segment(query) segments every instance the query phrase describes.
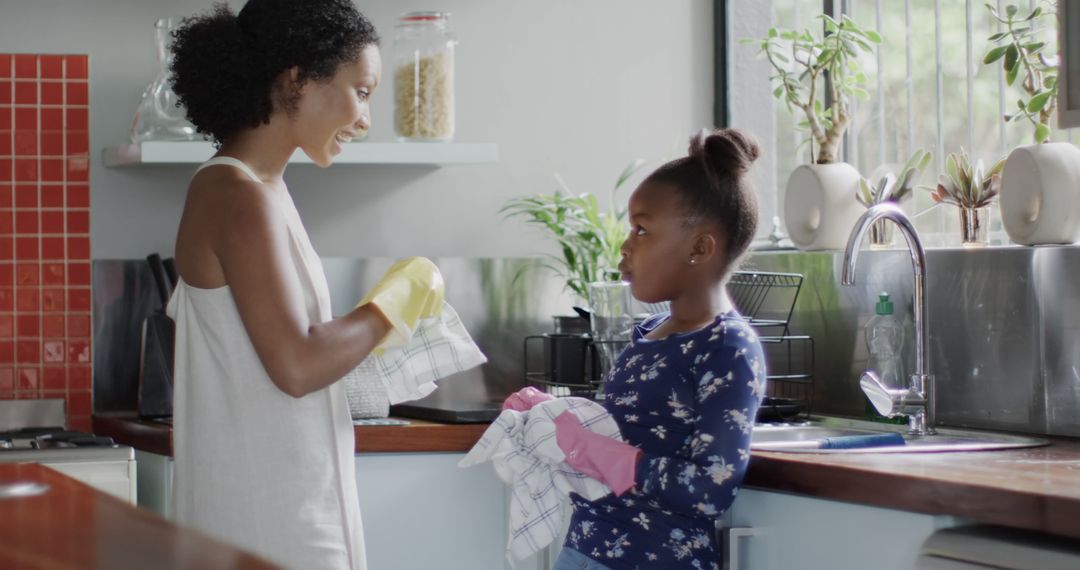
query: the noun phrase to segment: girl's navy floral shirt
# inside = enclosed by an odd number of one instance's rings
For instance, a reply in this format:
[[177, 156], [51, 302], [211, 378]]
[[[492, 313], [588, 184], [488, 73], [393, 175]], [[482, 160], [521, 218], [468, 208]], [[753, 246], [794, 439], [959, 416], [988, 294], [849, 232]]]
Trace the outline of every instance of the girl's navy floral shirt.
[[636, 327], [632, 344], [621, 353], [606, 381], [604, 404], [619, 425], [624, 440], [642, 450], [634, 488], [620, 497], [609, 495], [593, 502], [572, 494], [574, 512], [565, 544], [614, 569], [718, 569], [715, 521], [732, 503], [749, 461], [752, 424], [765, 391], [766, 377], [764, 354], [753, 328], [735, 312], [720, 314], [712, 324], [696, 331], [676, 334], [654, 341], [643, 337], [668, 318], [668, 314], [655, 315]]

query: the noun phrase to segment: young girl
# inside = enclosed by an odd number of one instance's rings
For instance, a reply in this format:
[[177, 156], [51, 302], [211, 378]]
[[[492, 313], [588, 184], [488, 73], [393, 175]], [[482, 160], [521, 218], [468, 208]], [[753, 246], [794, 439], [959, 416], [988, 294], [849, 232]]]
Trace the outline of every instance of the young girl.
[[754, 236], [757, 222], [757, 204], [745, 174], [760, 152], [755, 142], [742, 131], [726, 129], [710, 133], [703, 131], [691, 140], [689, 156], [662, 165], [637, 188], [629, 200], [630, 234], [623, 245], [620, 270], [636, 298], [647, 303], [670, 301], [670, 313], [653, 316], [634, 329], [634, 341], [618, 358], [606, 381], [604, 405], [617, 421], [626, 444], [585, 431], [573, 415], [564, 414], [556, 420], [556, 438], [570, 465], [607, 483], [615, 493], [592, 503], [572, 495], [574, 512], [565, 544], [555, 569], [716, 569], [720, 558], [715, 540], [715, 520], [731, 505], [748, 463], [751, 427], [765, 389], [765, 360], [754, 330], [729, 305], [723, 285]]
[[187, 19], [174, 36], [173, 87], [193, 124], [220, 148], [192, 177], [176, 243], [176, 259], [181, 279], [167, 309], [176, 322], [174, 419], [175, 503], [177, 520], [290, 568], [363, 569], [365, 559], [355, 475], [353, 430], [343, 387], [337, 382], [403, 321], [404, 305], [441, 306], [441, 279], [432, 264], [413, 261], [392, 268], [368, 297], [375, 300], [333, 319], [325, 275], [282, 178], [289, 159], [298, 147], [319, 166], [329, 166], [344, 144], [369, 128], [369, 99], [381, 80], [377, 32], [348, 0], [249, 0], [236, 16], [220, 3], [209, 14]]

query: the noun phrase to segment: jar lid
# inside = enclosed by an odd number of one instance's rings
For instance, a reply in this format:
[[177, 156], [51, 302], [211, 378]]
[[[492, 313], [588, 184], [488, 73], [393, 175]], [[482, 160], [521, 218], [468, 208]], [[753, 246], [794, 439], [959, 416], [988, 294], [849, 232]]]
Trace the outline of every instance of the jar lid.
[[399, 17], [399, 21], [403, 23], [418, 23], [445, 20], [451, 15], [447, 12], [431, 11], [415, 11], [404, 13]]

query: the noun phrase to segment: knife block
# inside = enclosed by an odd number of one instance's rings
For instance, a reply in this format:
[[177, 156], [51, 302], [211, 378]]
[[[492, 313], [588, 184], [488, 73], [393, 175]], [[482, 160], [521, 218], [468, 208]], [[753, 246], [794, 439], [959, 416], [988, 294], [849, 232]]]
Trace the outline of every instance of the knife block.
[[142, 343], [139, 366], [138, 411], [140, 417], [154, 418], [172, 415], [173, 390], [173, 371], [175, 322], [160, 309], [144, 320], [142, 332]]

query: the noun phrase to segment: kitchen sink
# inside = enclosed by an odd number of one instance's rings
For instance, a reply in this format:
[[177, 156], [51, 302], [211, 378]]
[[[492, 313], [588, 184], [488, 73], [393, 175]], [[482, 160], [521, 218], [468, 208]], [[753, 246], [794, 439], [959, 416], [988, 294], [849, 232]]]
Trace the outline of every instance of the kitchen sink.
[[[1034, 447], [1050, 445], [1046, 439], [974, 430], [938, 427], [935, 435], [913, 436], [906, 433], [906, 426], [830, 417], [815, 417], [809, 421], [789, 424], [758, 424], [753, 428], [751, 450], [802, 453], [858, 454], [877, 453], [910, 453], [974, 451], [995, 450]], [[906, 444], [875, 447], [861, 447], [842, 449], [818, 449], [823, 439], [852, 436], [869, 436], [889, 433], [900, 433]]]

